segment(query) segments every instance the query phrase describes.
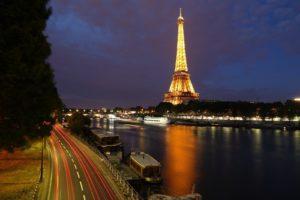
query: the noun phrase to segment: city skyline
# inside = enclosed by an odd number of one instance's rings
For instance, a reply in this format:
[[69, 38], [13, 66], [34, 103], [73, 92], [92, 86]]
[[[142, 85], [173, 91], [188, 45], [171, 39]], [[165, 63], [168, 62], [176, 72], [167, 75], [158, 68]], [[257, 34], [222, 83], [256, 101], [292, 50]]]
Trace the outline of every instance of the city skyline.
[[224, 2], [214, 1], [166, 1], [162, 3], [137, 2], [131, 1], [109, 3], [111, 2], [80, 1], [75, 3], [71, 1], [55, 1], [50, 1], [53, 11], [46, 32], [52, 45], [52, 55], [49, 61], [54, 69], [59, 92], [65, 104], [70, 107], [131, 106], [140, 105], [144, 106], [156, 105], [162, 100], [162, 96], [167, 89], [171, 80], [169, 75], [173, 72], [175, 61], [177, 27], [174, 20], [178, 15], [178, 9], [182, 6], [187, 24], [185, 30], [188, 62], [195, 89], [201, 94], [201, 99], [224, 100], [246, 100], [273, 101], [291, 99], [300, 95], [300, 85], [297, 76], [300, 72], [300, 44], [297, 36], [300, 31], [300, 2], [289, 0], [284, 1], [274, 0], [256, 2], [247, 0], [242, 2], [231, 0]]

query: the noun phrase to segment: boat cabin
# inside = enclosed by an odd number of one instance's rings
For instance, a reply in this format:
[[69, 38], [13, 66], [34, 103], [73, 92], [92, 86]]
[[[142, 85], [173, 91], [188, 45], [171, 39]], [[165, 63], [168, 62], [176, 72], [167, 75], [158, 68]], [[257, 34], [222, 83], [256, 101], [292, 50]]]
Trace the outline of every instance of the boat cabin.
[[134, 170], [135, 172], [147, 182], [152, 183], [157, 183], [161, 181], [161, 167], [160, 163], [151, 156], [150, 155], [143, 152], [132, 152], [129, 157], [129, 164], [130, 168]]

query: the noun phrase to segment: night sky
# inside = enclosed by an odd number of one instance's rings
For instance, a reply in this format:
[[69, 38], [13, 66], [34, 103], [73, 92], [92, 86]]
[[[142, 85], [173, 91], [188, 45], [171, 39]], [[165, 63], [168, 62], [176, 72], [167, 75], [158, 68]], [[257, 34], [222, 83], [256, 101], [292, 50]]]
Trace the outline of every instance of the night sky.
[[284, 101], [300, 95], [300, 0], [162, 0], [158, 1], [148, 0], [51, 0], [50, 5], [54, 11], [48, 22], [46, 33], [52, 46], [52, 54], [49, 60], [54, 70], [56, 83], [61, 97], [66, 106], [89, 108], [123, 106], [127, 107], [140, 105], [145, 106], [156, 105], [161, 101], [165, 92], [169, 89], [175, 62], [177, 27], [177, 20], [179, 13], [179, 8], [182, 7], [185, 21], [185, 36], [188, 66], [195, 90], [200, 93], [200, 99], [221, 100]]

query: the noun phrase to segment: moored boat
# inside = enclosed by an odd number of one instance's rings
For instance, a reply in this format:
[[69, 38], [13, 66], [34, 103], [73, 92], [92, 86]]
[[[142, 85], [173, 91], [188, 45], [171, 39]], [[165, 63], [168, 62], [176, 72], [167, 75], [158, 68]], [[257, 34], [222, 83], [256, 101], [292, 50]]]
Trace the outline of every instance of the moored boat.
[[145, 116], [144, 119], [144, 123], [147, 124], [168, 124], [170, 122], [168, 118], [166, 117], [159, 117]]
[[139, 124], [143, 122], [142, 118], [120, 118], [115, 121], [119, 123], [130, 124]]
[[161, 182], [161, 165], [158, 161], [148, 154], [147, 154], [143, 152], [132, 152], [129, 156], [129, 167], [143, 179], [147, 182], [152, 183], [157, 183]]
[[116, 162], [120, 162], [123, 158], [123, 149], [122, 144], [120, 140], [120, 136], [118, 134], [105, 132], [105, 133], [101, 131], [96, 129], [97, 130], [92, 130], [92, 133], [94, 137], [94, 142], [98, 149], [111, 161]]

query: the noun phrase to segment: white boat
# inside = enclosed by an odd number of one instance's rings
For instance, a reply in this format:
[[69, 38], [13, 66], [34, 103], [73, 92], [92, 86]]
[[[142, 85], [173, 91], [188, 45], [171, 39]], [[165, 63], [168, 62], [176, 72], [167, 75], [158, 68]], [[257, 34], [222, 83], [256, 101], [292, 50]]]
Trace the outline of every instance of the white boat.
[[118, 119], [118, 116], [117, 118], [115, 114], [108, 114], [107, 117], [109, 120], [114, 120]]
[[169, 119], [166, 117], [157, 117], [145, 116], [144, 119], [144, 123], [147, 124], [167, 124], [169, 123]]
[[124, 123], [133, 124], [137, 124], [142, 123], [143, 119], [142, 121], [142, 118], [120, 118], [116, 120], [117, 122]]

